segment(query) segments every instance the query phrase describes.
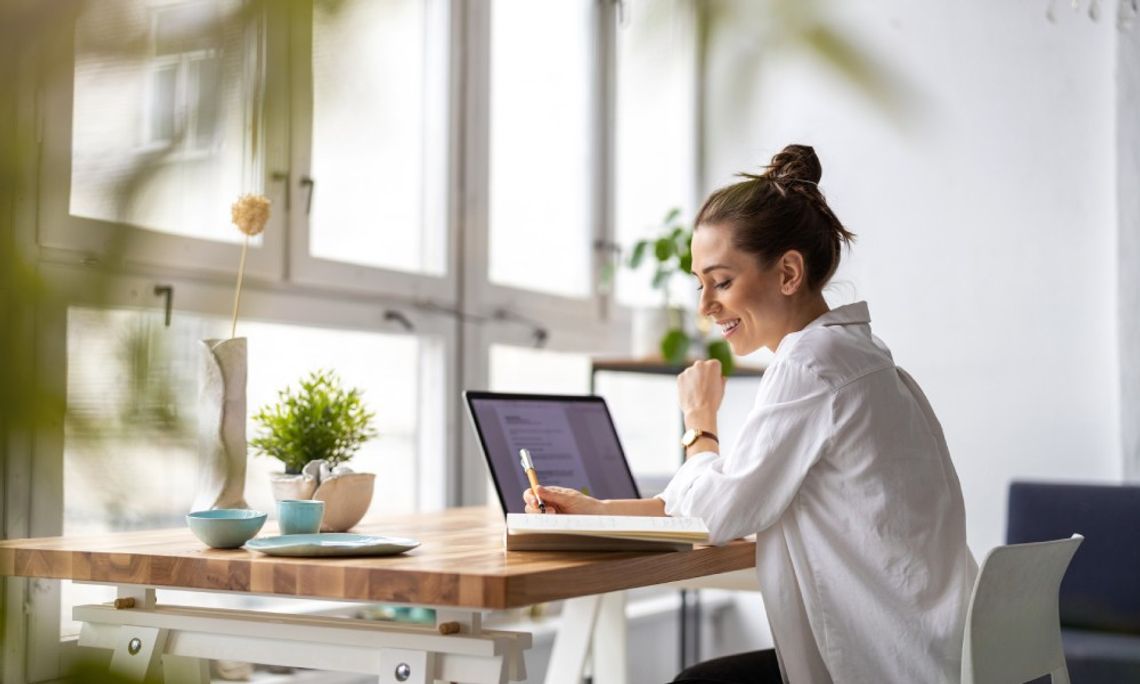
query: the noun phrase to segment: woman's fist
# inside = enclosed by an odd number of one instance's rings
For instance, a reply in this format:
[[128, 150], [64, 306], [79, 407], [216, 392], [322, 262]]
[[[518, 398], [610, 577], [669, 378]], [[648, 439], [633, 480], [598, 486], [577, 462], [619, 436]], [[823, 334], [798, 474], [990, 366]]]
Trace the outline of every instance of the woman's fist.
[[725, 388], [725, 380], [723, 376], [720, 361], [715, 359], [710, 359], [695, 362], [678, 376], [678, 388], [679, 404], [684, 416], [715, 416], [723, 400]]

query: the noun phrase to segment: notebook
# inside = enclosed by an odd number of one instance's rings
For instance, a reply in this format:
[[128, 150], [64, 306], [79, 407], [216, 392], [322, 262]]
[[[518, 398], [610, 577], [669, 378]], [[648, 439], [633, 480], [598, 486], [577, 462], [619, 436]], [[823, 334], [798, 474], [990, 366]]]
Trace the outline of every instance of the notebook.
[[694, 544], [707, 544], [709, 540], [708, 529], [699, 518], [628, 516], [560, 515], [517, 514], [507, 514], [506, 544], [507, 550], [578, 550], [655, 551], [690, 550]]

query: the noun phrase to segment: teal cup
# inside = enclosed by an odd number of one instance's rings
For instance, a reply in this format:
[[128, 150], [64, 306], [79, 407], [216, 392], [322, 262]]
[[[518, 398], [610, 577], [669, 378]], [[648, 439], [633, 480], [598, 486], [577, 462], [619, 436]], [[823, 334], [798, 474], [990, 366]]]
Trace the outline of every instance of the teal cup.
[[315, 500], [280, 500], [278, 504], [278, 516], [279, 528], [282, 534], [311, 534], [319, 532], [324, 510], [325, 501]]

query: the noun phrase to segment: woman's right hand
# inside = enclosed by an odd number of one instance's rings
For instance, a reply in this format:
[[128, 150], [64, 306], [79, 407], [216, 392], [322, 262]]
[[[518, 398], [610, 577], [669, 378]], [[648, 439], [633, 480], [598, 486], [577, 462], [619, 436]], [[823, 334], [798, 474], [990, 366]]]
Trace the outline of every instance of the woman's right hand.
[[[538, 493], [545, 505], [546, 513], [551, 515], [556, 513], [584, 515], [604, 515], [605, 506], [604, 502], [569, 488], [553, 486], [549, 487], [539, 486]], [[538, 502], [530, 488], [526, 488], [523, 493], [523, 497], [526, 504], [525, 513], [541, 513]]]

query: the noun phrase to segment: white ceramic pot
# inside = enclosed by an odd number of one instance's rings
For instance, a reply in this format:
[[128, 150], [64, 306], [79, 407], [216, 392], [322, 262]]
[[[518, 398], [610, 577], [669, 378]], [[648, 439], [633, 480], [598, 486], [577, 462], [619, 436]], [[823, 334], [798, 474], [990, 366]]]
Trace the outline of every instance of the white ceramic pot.
[[375, 473], [345, 473], [321, 482], [311, 498], [325, 502], [325, 510], [321, 530], [327, 532], [343, 532], [349, 530], [359, 522], [367, 512], [373, 496]]
[[271, 476], [271, 487], [275, 501], [303, 499], [311, 499], [318, 486], [317, 479], [311, 475], [305, 474], [292, 475], [280, 473]]

